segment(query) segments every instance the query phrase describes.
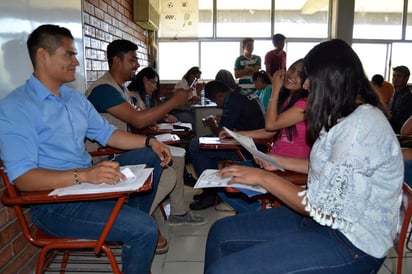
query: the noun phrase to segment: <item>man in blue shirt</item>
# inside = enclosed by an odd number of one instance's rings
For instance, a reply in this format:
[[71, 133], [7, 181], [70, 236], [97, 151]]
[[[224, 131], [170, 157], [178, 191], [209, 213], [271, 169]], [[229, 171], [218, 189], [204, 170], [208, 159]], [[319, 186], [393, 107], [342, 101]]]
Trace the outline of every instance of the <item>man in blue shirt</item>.
[[[128, 133], [117, 129], [100, 116], [84, 95], [63, 85], [74, 80], [76, 68], [79, 64], [77, 58], [72, 35], [68, 29], [53, 25], [42, 25], [31, 33], [27, 42], [30, 57], [35, 71], [24, 85], [16, 89], [0, 101], [0, 157], [4, 162], [9, 178], [21, 191], [47, 190], [74, 185], [81, 182], [86, 182], [98, 184], [104, 182], [114, 184], [121, 179], [126, 179], [118, 167], [133, 158], [136, 164], [143, 163], [154, 168], [153, 185], [155, 189], [163, 167], [171, 161], [170, 149], [153, 139]], [[106, 240], [123, 243], [122, 260], [124, 273], [149, 273], [157, 239], [157, 226], [148, 213], [155, 190], [130, 197], [128, 204], [123, 206]], [[100, 201], [46, 204], [32, 206], [31, 210], [33, 222], [48, 233], [58, 237], [67, 237], [96, 239], [105, 224], [113, 206], [113, 200]], [[103, 145], [131, 151], [116, 158], [116, 162], [107, 161], [91, 166], [91, 158], [85, 148], [84, 141], [86, 137]]]

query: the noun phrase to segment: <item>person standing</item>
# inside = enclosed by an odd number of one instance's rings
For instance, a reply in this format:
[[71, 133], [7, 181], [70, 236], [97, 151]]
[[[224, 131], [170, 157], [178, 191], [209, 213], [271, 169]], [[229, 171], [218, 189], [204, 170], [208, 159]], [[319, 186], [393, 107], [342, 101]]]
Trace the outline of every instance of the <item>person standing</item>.
[[392, 83], [395, 89], [395, 91], [391, 99], [389, 104], [389, 108], [391, 113], [390, 120], [391, 125], [395, 133], [399, 134], [401, 128], [405, 122], [412, 114], [412, 92], [409, 86], [407, 85], [410, 74], [409, 69], [405, 66], [398, 66], [393, 68], [393, 72]]
[[278, 33], [272, 36], [272, 43], [275, 48], [267, 53], [266, 52], [264, 64], [265, 62], [266, 71], [271, 78], [277, 70], [283, 69], [284, 71], [286, 68], [286, 51], [285, 53], [284, 48], [286, 37], [282, 34]]
[[235, 78], [239, 79], [239, 83], [238, 83], [241, 88], [248, 89], [254, 89], [254, 85], [252, 79], [252, 75], [256, 72], [260, 70], [261, 66], [261, 57], [257, 55], [253, 55], [254, 45], [254, 40], [251, 38], [244, 38], [242, 42], [242, 46], [243, 54], [241, 55], [235, 60], [234, 71]]
[[[130, 195], [127, 204], [123, 205], [107, 237], [107, 241], [123, 243], [122, 254], [122, 269], [124, 274], [137, 273], [149, 273], [157, 239], [157, 225], [148, 213], [153, 199], [162, 169], [171, 161], [171, 153], [167, 146], [153, 139], [125, 132], [108, 123], [95, 109], [82, 93], [63, 85], [75, 80], [76, 68], [79, 64], [72, 34], [67, 28], [49, 24], [39, 26], [28, 36], [27, 45], [34, 71], [26, 83], [12, 92], [0, 101], [0, 157], [4, 162], [8, 176], [20, 191], [50, 190], [75, 185], [81, 182], [114, 184], [125, 177], [120, 171], [119, 166], [123, 165], [127, 157], [133, 156], [134, 162], [129, 164], [144, 164], [154, 168], [152, 191]], [[31, 205], [30, 209], [34, 224], [51, 235], [58, 237], [97, 239], [106, 223], [114, 204], [112, 200]], [[102, 144], [129, 151], [112, 161], [105, 161], [91, 166], [91, 157], [86, 150], [84, 141], [86, 137]]]

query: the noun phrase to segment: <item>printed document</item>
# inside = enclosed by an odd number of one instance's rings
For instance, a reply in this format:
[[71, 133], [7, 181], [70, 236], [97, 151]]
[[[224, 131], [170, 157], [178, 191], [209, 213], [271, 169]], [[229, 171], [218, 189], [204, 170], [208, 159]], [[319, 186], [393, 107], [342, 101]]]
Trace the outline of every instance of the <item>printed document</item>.
[[275, 159], [257, 149], [253, 139], [247, 136], [242, 135], [238, 134], [235, 132], [230, 130], [225, 127], [222, 128], [231, 136], [236, 140], [250, 153], [254, 156], [255, 156], [261, 159], [265, 162], [273, 166], [282, 171], [284, 171], [284, 170]]
[[132, 191], [137, 190], [144, 185], [147, 179], [151, 174], [154, 168], [145, 168], [145, 163], [140, 165], [122, 166], [120, 169], [122, 173], [126, 176], [127, 180], [121, 180], [115, 185], [103, 183], [101, 184], [95, 184], [84, 182], [71, 186], [56, 189], [48, 194], [52, 196], [56, 195], [59, 196], [70, 195], [89, 194], [104, 193], [113, 192]]
[[241, 192], [246, 194], [250, 197], [258, 194], [267, 193], [265, 189], [259, 186], [255, 186], [247, 185], [239, 183], [228, 184], [228, 181], [232, 178], [230, 177], [223, 178], [218, 174], [219, 170], [215, 169], [205, 169], [202, 173], [198, 179], [194, 187], [195, 188], [221, 187], [230, 187], [238, 189]]

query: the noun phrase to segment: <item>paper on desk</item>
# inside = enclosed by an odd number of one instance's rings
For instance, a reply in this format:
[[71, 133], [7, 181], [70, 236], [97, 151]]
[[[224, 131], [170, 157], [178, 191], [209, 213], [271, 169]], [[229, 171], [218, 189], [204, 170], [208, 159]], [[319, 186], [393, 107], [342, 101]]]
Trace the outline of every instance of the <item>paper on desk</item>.
[[[223, 178], [218, 174], [219, 170], [213, 169], [205, 169], [202, 173], [198, 179], [194, 187], [195, 188], [221, 187], [229, 187], [236, 188], [240, 191], [246, 194], [250, 197], [258, 194], [267, 193], [267, 190], [259, 186], [254, 186], [242, 184], [238, 183], [228, 184], [228, 181], [232, 178], [230, 177]], [[248, 191], [242, 191], [246, 189]]]
[[199, 144], [226, 144], [239, 145], [239, 143], [237, 140], [231, 139], [222, 139], [218, 137], [199, 137]]
[[114, 185], [105, 183], [99, 184], [95, 184], [84, 182], [72, 186], [61, 188], [56, 189], [48, 194], [52, 196], [56, 195], [58, 196], [73, 195], [86, 194], [105, 193], [112, 192], [131, 191], [136, 190], [143, 186], [147, 179], [153, 171], [153, 168], [145, 168], [145, 163], [140, 165], [124, 166], [120, 168], [122, 172], [126, 177], [127, 179], [121, 181]]
[[250, 153], [254, 156], [255, 156], [261, 159], [267, 163], [273, 166], [282, 171], [284, 171], [284, 170], [276, 160], [268, 155], [258, 150], [252, 138], [242, 135], [236, 133], [230, 130], [225, 127], [223, 127], [224, 130], [235, 139]]
[[172, 146], [168, 145], [168, 146], [171, 151], [172, 156], [179, 157], [184, 157], [186, 152], [185, 149], [181, 148], [182, 147]]
[[165, 134], [161, 134], [155, 135], [155, 138], [160, 142], [180, 141], [180, 137], [175, 134], [167, 133], [163, 133]]
[[[191, 131], [192, 129], [192, 124], [190, 123], [177, 122], [175, 123], [161, 123], [157, 124], [158, 128], [159, 131], [163, 130], [180, 131], [188, 130]], [[179, 127], [181, 128], [180, 130], [177, 128], [175, 127]]]

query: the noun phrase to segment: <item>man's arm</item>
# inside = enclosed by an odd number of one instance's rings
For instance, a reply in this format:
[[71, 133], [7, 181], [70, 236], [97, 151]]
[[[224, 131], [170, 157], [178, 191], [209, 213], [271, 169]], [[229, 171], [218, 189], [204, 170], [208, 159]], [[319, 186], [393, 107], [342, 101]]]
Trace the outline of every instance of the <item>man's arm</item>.
[[192, 91], [191, 89], [185, 90], [180, 89], [175, 91], [174, 95], [170, 99], [163, 103], [151, 108], [139, 111], [133, 108], [133, 106], [126, 102], [107, 109], [106, 111], [110, 114], [119, 119], [129, 124], [134, 128], [141, 129], [148, 126], [153, 124], [157, 121], [161, 119], [169, 112], [175, 108], [176, 106], [184, 104], [188, 101], [189, 95]]
[[[146, 141], [148, 137], [143, 135], [133, 134], [123, 131], [119, 130], [115, 130], [106, 144], [117, 149], [130, 150], [138, 148], [142, 148], [146, 146]], [[161, 160], [161, 166], [165, 166], [170, 162], [172, 158], [170, 150], [166, 145], [158, 141], [153, 137], [148, 143], [148, 144], [158, 156]]]

